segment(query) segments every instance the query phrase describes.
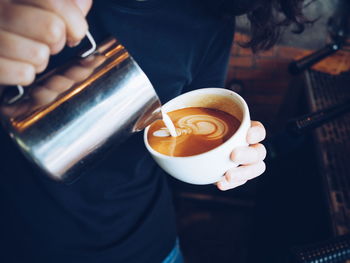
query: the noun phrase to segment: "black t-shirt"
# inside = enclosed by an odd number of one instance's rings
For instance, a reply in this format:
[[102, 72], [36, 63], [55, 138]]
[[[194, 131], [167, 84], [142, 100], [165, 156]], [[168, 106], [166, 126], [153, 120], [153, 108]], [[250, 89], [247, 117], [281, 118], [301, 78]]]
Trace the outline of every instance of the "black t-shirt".
[[[160, 262], [166, 257], [175, 243], [176, 233], [173, 208], [166, 176], [151, 159], [143, 144], [141, 132], [114, 149], [96, 168], [90, 170], [74, 183], [68, 186], [54, 181], [41, 174], [36, 172], [12, 144], [3, 130], [0, 130], [0, 210], [0, 262], [13, 263], [23, 262], [36, 263], [64, 263]], [[186, 90], [210, 86], [223, 87], [227, 63], [234, 30], [233, 20], [224, 20], [214, 16], [196, 0], [150, 0], [146, 1], [122, 0], [96, 0], [89, 16], [90, 30], [95, 38], [99, 41], [111, 35], [119, 39], [125, 46], [152, 82], [163, 103]], [[77, 50], [65, 48], [65, 51], [51, 60], [56, 64], [66, 59]]]

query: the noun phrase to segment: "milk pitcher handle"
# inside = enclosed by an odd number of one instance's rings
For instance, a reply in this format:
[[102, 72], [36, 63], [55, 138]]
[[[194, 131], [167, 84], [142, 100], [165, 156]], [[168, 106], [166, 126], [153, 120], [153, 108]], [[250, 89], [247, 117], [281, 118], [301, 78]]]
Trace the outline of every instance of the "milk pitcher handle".
[[[95, 52], [96, 48], [97, 47], [96, 42], [89, 31], [88, 31], [86, 35], [86, 36], [89, 41], [91, 45], [91, 48], [83, 53], [81, 56], [81, 58], [85, 58], [89, 56], [90, 55]], [[17, 85], [18, 94], [14, 97], [8, 100], [7, 103], [8, 104], [12, 104], [19, 100], [23, 95], [24, 94], [24, 90], [23, 86], [19, 85]]]

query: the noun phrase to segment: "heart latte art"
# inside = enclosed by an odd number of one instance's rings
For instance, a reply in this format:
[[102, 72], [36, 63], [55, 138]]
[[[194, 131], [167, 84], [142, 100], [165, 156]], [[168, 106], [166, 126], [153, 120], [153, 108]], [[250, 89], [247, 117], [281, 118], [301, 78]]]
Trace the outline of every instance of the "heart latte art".
[[162, 121], [158, 121], [151, 125], [148, 134], [148, 142], [153, 149], [163, 154], [171, 156], [189, 156], [203, 153], [217, 147], [230, 138], [235, 133], [241, 123], [233, 116], [225, 112], [219, 110], [199, 107], [191, 107], [173, 111], [168, 113], [169, 116], [173, 122], [176, 129], [177, 137], [171, 137], [169, 132]]

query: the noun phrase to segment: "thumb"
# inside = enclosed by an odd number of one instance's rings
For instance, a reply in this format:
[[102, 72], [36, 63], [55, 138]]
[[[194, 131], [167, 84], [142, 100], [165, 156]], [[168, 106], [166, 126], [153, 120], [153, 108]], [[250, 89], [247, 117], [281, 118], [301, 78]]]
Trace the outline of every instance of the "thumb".
[[85, 16], [86, 16], [90, 9], [92, 5], [92, 0], [73, 0], [73, 2], [77, 5], [84, 15]]

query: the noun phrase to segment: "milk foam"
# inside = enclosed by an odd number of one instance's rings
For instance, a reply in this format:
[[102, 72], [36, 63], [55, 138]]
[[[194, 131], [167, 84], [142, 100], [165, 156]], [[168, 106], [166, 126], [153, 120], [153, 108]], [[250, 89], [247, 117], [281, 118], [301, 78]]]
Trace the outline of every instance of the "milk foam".
[[197, 135], [204, 135], [209, 140], [214, 140], [224, 137], [228, 131], [228, 128], [226, 123], [220, 119], [213, 116], [195, 114], [197, 115], [193, 115], [185, 116], [181, 118], [177, 121], [177, 125], [180, 129], [182, 134], [189, 134], [189, 133]]

